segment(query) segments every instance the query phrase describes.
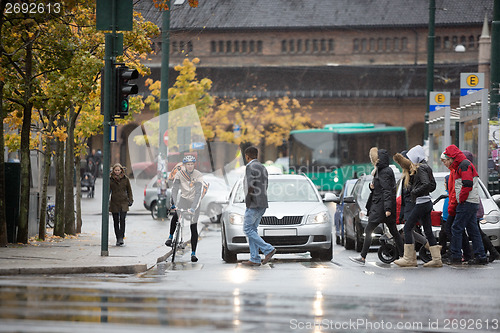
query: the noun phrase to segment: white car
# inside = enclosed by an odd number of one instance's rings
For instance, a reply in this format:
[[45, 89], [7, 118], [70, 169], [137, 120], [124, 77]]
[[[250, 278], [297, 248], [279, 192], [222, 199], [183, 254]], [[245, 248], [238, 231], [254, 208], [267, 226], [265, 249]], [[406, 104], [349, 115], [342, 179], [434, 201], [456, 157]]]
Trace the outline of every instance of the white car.
[[[332, 220], [329, 212], [323, 201], [334, 201], [334, 194], [328, 193], [323, 200], [311, 180], [304, 175], [274, 175], [269, 175], [268, 194], [269, 207], [264, 214], [258, 229], [259, 235], [267, 242], [271, 244], [277, 249], [277, 253], [298, 253], [310, 251], [311, 257], [318, 259], [332, 260]], [[222, 259], [229, 263], [237, 262], [237, 253], [249, 253], [249, 246], [243, 230], [243, 219], [246, 207], [242, 178], [233, 187], [226, 206], [223, 211], [221, 221], [222, 245]]]

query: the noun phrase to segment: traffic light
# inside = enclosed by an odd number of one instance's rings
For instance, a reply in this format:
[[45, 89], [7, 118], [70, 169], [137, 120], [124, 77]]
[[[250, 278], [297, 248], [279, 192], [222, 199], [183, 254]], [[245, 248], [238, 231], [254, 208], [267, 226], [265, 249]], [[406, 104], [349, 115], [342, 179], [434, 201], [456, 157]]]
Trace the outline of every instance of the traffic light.
[[133, 95], [138, 93], [138, 86], [128, 82], [131, 80], [137, 79], [139, 74], [137, 70], [122, 65], [122, 66], [116, 68], [115, 72], [116, 80], [116, 95], [115, 111], [114, 118], [123, 118], [128, 115], [129, 103], [128, 96]]

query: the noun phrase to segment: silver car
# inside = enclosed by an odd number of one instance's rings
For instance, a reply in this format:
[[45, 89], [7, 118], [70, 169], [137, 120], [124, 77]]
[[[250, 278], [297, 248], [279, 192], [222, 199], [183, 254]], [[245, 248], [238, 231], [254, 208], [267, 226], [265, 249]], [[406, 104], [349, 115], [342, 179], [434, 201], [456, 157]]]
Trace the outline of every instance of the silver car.
[[[304, 175], [295, 175], [269, 175], [268, 194], [269, 207], [262, 218], [258, 231], [265, 241], [271, 244], [276, 248], [278, 253], [297, 253], [309, 251], [313, 259], [332, 260], [332, 220], [329, 212], [323, 201], [333, 201], [335, 196], [331, 193], [324, 194], [326, 199], [322, 199], [311, 180]], [[223, 211], [221, 221], [222, 243], [222, 259], [229, 263], [237, 262], [237, 253], [249, 253], [249, 246], [243, 230], [243, 220], [246, 207], [242, 178], [233, 187], [226, 206]]]
[[212, 223], [216, 223], [220, 222], [222, 211], [224, 204], [228, 197], [230, 192], [230, 187], [227, 180], [220, 177], [215, 176], [211, 174], [207, 174], [203, 176], [204, 181], [210, 185], [206, 194], [203, 198], [200, 205], [200, 209], [201, 213], [207, 215]]
[[[150, 210], [152, 215], [153, 219], [157, 219], [158, 215], [158, 195], [159, 191], [158, 187], [157, 176], [154, 176], [148, 183], [145, 187], [144, 192], [144, 200], [143, 202], [145, 209]], [[170, 208], [171, 188], [167, 188], [166, 192], [166, 196], [167, 216]]]

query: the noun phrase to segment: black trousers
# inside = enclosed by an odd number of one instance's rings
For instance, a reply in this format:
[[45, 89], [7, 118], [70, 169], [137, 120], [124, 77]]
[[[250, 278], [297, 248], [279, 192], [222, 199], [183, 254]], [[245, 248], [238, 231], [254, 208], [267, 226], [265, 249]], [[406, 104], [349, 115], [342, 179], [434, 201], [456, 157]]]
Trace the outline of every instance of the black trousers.
[[117, 239], [121, 238], [122, 240], [125, 236], [125, 221], [127, 213], [127, 212], [122, 211], [118, 213], [112, 213], [114, 224], [115, 235]]
[[[196, 252], [199, 234], [198, 236], [197, 225], [197, 223], [192, 223], [194, 224], [190, 224], [191, 238], [191, 247], [193, 252]], [[179, 218], [177, 213], [176, 211], [172, 217], [170, 225], [170, 235], [174, 234], [176, 228], [176, 224]]]

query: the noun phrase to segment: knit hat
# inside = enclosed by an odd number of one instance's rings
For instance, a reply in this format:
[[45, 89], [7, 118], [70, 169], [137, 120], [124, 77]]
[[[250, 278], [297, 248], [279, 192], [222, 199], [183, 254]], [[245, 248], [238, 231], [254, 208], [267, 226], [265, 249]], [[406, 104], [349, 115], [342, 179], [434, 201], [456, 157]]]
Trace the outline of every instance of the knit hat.
[[441, 161], [442, 160], [450, 159], [450, 157], [443, 152], [440, 157]]

